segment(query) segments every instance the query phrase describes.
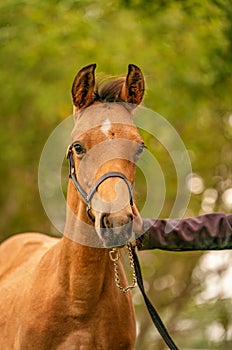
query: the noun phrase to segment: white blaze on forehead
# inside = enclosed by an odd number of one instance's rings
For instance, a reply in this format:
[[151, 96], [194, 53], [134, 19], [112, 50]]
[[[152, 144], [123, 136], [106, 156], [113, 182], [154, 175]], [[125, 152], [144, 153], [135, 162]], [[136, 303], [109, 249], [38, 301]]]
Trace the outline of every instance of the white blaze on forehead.
[[107, 136], [108, 136], [108, 134], [111, 128], [111, 123], [109, 119], [108, 118], [102, 123], [101, 127], [101, 131]]
[[[105, 106], [104, 104], [99, 104], [93, 105], [76, 113], [74, 116], [75, 125], [71, 136], [73, 141], [77, 140], [92, 129], [98, 127], [101, 132], [104, 130], [104, 136], [108, 132], [109, 134], [110, 129], [114, 123], [125, 125], [134, 125], [132, 116], [121, 104], [117, 103], [110, 103]], [[108, 126], [106, 131], [106, 125]], [[102, 126], [103, 130], [100, 130]], [[111, 127], [109, 126], [111, 122]]]

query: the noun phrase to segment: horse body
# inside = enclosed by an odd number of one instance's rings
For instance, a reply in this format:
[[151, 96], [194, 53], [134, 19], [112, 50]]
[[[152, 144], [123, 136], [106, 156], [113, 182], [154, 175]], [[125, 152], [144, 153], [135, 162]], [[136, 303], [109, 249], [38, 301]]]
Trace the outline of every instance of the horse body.
[[[54, 349], [63, 350], [78, 349], [82, 350], [133, 349], [135, 341], [135, 316], [130, 293], [123, 294], [115, 285], [113, 264], [109, 258], [110, 236], [115, 232], [119, 237], [122, 233], [129, 240], [131, 232], [128, 228], [132, 226], [133, 212], [128, 200], [128, 192], [122, 179], [109, 178], [97, 188], [97, 195], [92, 199], [95, 204], [91, 211], [95, 222], [86, 214], [86, 203], [76, 190], [71, 180], [68, 185], [67, 200], [67, 216], [64, 237], [58, 240], [42, 234], [32, 233], [17, 235], [9, 239], [0, 246], [0, 348], [6, 350], [50, 350]], [[93, 101], [94, 77], [95, 64], [81, 69], [74, 81], [72, 93], [76, 112], [81, 112], [80, 120], [84, 122], [85, 107], [92, 105], [88, 110], [96, 106], [99, 111], [99, 102]], [[91, 150], [99, 145], [99, 138], [103, 138], [102, 142], [119, 139], [123, 133], [118, 124], [113, 124], [111, 117], [114, 113], [109, 109], [107, 116], [92, 132], [84, 132], [78, 137], [78, 118], [73, 133], [73, 140], [85, 145], [85, 149]], [[139, 104], [141, 100], [141, 92], [137, 86], [141, 84], [142, 74], [137, 67], [131, 65], [127, 77], [120, 88], [120, 100], [124, 96], [125, 101]], [[95, 180], [110, 169], [123, 172], [130, 181], [134, 181], [135, 166], [130, 159], [117, 159], [107, 160], [95, 172]], [[124, 128], [123, 138], [137, 144], [142, 142], [131, 121]], [[103, 247], [99, 248], [78, 243], [84, 232], [88, 238], [90, 233], [103, 242]], [[117, 211], [111, 209], [117, 193], [115, 188], [119, 188], [120, 200], [125, 196], [123, 208]], [[125, 118], [132, 118], [122, 105], [113, 117], [125, 114]], [[82, 156], [80, 152], [74, 159], [76, 170], [81, 169]], [[123, 285], [127, 283], [123, 268], [119, 261], [119, 271]], [[98, 201], [98, 197], [104, 199], [104, 203]], [[85, 176], [84, 181], [88, 187], [87, 181]], [[134, 97], [138, 95], [138, 102]]]
[[[14, 256], [17, 263], [10, 271], [6, 271], [6, 276], [1, 274], [1, 280], [0, 328], [1, 326], [0, 348], [9, 349], [45, 349], [109, 349], [131, 349], [135, 334], [128, 332], [128, 328], [134, 327], [134, 312], [129, 295], [123, 295], [114, 285], [112, 266], [109, 263], [108, 250], [83, 246], [64, 237], [60, 241], [40, 234], [25, 234], [17, 236], [17, 241], [13, 238], [8, 240], [5, 253], [3, 245], [1, 254], [8, 255], [9, 251], [14, 252], [15, 245], [21, 244], [22, 249]], [[118, 303], [112, 303], [114, 299]]]

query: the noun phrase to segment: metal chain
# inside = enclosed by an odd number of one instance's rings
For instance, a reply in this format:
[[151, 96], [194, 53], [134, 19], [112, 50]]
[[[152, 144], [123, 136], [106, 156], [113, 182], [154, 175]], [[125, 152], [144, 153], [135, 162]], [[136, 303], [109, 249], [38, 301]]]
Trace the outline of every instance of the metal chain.
[[132, 284], [125, 287], [122, 286], [119, 271], [118, 262], [120, 259], [120, 253], [118, 249], [119, 248], [112, 248], [112, 249], [109, 253], [110, 258], [113, 262], [114, 263], [115, 281], [117, 287], [124, 293], [125, 293], [137, 286], [137, 281], [135, 269], [133, 256], [132, 252], [132, 248], [130, 243], [128, 243], [127, 246], [128, 253], [130, 265], [132, 272]]

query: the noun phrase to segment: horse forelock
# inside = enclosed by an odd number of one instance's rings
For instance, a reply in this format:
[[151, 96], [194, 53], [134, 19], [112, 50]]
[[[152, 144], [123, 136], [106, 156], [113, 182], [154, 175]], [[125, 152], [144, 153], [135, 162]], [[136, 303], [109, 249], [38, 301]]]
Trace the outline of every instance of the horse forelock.
[[125, 77], [118, 77], [113, 80], [108, 82], [104, 84], [102, 82], [98, 82], [96, 85], [95, 90], [95, 101], [106, 102], [121, 102], [122, 100], [120, 96], [122, 89], [123, 85], [125, 82]]

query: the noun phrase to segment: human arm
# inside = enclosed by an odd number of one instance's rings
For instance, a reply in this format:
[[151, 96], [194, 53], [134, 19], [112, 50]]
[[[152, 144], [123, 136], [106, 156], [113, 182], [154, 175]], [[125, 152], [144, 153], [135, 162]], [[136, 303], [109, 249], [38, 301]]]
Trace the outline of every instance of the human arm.
[[[140, 250], [155, 249], [159, 249], [173, 251], [207, 250], [213, 250], [232, 249], [232, 214], [228, 215], [221, 213], [204, 214], [197, 217], [187, 218], [179, 220], [175, 219], [143, 219], [142, 229], [139, 223], [140, 236], [137, 240], [137, 245]], [[145, 234], [141, 234], [141, 228], [143, 233]]]

